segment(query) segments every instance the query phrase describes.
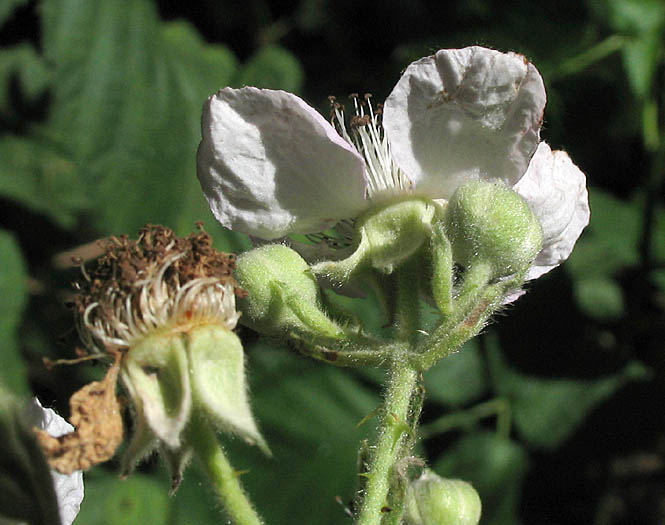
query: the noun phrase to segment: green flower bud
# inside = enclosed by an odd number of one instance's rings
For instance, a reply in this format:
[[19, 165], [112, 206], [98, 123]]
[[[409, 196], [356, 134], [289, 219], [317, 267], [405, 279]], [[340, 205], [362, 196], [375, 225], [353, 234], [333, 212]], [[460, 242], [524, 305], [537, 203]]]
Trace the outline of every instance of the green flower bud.
[[357, 271], [370, 267], [386, 274], [392, 273], [394, 269], [417, 252], [431, 235], [432, 223], [440, 208], [435, 202], [423, 199], [413, 199], [392, 203], [379, 208], [375, 208], [362, 215], [355, 224], [355, 235], [358, 244], [353, 254], [345, 259], [337, 261], [324, 261], [313, 266], [313, 271], [318, 275], [326, 278], [337, 284], [346, 284]]
[[239, 256], [234, 274], [240, 286], [247, 291], [247, 296], [238, 301], [238, 305], [242, 312], [241, 322], [259, 332], [270, 335], [277, 335], [291, 331], [323, 337], [338, 337], [343, 335], [342, 329], [326, 316], [321, 307], [320, 288], [308, 265], [300, 255], [287, 246], [274, 244], [265, 246], [246, 252]]
[[425, 470], [420, 478], [411, 482], [407, 490], [406, 502], [405, 523], [409, 525], [478, 525], [481, 515], [481, 502], [477, 493], [470, 483], [460, 480], [452, 480], [442, 478], [430, 470]]
[[488, 264], [492, 269], [494, 278], [508, 276], [528, 268], [542, 248], [543, 235], [540, 223], [523, 199], [516, 193], [502, 184], [482, 181], [473, 181], [458, 188], [450, 200], [446, 216], [446, 229], [453, 248], [453, 253], [455, 261], [467, 268], [476, 263]]
[[431, 223], [436, 211], [436, 206], [433, 202], [424, 200], [408, 200], [389, 205], [377, 211], [375, 210], [360, 219], [357, 227], [365, 237], [367, 242], [367, 256], [373, 268], [386, 273], [391, 273], [393, 269], [416, 252], [430, 235], [431, 229]]

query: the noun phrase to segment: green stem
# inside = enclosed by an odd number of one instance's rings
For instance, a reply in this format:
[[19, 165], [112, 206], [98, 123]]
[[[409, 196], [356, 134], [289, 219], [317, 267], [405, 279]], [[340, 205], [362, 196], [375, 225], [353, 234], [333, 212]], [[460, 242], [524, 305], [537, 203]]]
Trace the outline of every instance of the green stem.
[[643, 138], [645, 150], [649, 153], [650, 171], [646, 186], [644, 212], [642, 222], [642, 232], [640, 244], [640, 252], [642, 267], [647, 270], [651, 268], [653, 255], [652, 251], [656, 204], [660, 190], [665, 182], [665, 137], [660, 137], [658, 126], [658, 107], [655, 100], [649, 100], [645, 102], [643, 114]]
[[500, 300], [503, 295], [503, 288], [499, 285], [491, 285], [486, 288], [482, 295], [476, 296], [476, 304], [469, 312], [466, 304], [464, 310], [466, 316], [454, 326], [445, 323], [434, 331], [426, 340], [421, 343], [410, 357], [411, 365], [418, 370], [426, 371], [439, 361], [456, 351], [463, 343], [480, 332], [489, 318], [500, 304]]
[[397, 331], [397, 340], [407, 344], [407, 348], [393, 355], [390, 378], [386, 394], [381, 428], [367, 476], [364, 496], [358, 519], [358, 525], [378, 525], [382, 522], [384, 508], [388, 507], [387, 501], [395, 463], [404, 455], [403, 437], [411, 431], [410, 419], [414, 394], [417, 390], [419, 374], [408, 362], [405, 355], [415, 343], [419, 320], [418, 287], [413, 280], [417, 274], [408, 262], [396, 272], [397, 293], [396, 297]]
[[333, 341], [328, 344], [324, 342], [310, 341], [292, 332], [290, 337], [298, 351], [304, 355], [320, 360], [332, 365], [343, 367], [364, 367], [387, 368], [396, 353], [405, 353], [408, 349], [406, 344], [396, 342], [386, 343], [359, 337], [354, 340], [351, 336], [343, 346]]
[[211, 426], [200, 417], [195, 417], [188, 430], [191, 444], [213, 486], [219, 499], [229, 516], [236, 525], [261, 525], [263, 522], [249, 501], [239, 482], [238, 475], [229, 462]]
[[397, 286], [396, 303], [397, 339], [411, 345], [415, 345], [417, 341], [418, 331], [420, 327], [420, 305], [418, 276], [420, 269], [418, 262], [412, 259], [396, 271], [396, 282]]
[[455, 429], [460, 428], [467, 429], [476, 424], [480, 420], [489, 417], [496, 416], [497, 420], [497, 433], [503, 437], [508, 437], [510, 428], [510, 405], [508, 401], [502, 398], [497, 398], [479, 404], [467, 410], [452, 413], [442, 417], [432, 423], [422, 426], [420, 432], [421, 437], [425, 439], [440, 435]]
[[389, 491], [392, 468], [396, 461], [400, 446], [402, 436], [408, 428], [407, 423], [412, 395], [417, 383], [418, 373], [397, 358], [393, 363], [392, 373], [386, 396], [385, 408], [380, 433], [367, 477], [365, 493], [358, 520], [358, 525], [380, 525], [382, 518], [382, 510], [386, 505], [387, 496]]

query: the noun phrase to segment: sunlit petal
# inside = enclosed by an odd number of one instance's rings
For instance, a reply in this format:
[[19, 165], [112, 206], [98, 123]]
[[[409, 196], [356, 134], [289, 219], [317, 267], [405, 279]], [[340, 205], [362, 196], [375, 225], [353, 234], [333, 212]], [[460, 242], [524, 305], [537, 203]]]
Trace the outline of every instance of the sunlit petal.
[[323, 230], [333, 225], [340, 219], [357, 216], [365, 207], [366, 186], [364, 161], [351, 145], [346, 142], [321, 115], [296, 96], [285, 92], [246, 87], [241, 89], [225, 88], [209, 98], [204, 107], [202, 122], [203, 139], [198, 149], [198, 176], [214, 215], [226, 227], [266, 239], [272, 239], [291, 233], [306, 233]]
[[539, 142], [539, 131], [546, 99], [544, 85], [536, 68], [520, 55], [512, 53], [507, 54], [481, 47], [468, 47], [460, 50], [443, 50], [412, 63], [406, 70], [385, 103], [383, 122], [395, 162], [415, 184], [416, 193], [433, 198], [449, 198], [459, 185], [471, 179], [501, 180], [512, 186], [522, 177]]

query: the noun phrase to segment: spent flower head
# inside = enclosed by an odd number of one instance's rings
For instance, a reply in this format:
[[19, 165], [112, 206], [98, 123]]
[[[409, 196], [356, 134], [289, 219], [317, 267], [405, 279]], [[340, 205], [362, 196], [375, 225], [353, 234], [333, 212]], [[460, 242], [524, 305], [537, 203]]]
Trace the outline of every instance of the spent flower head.
[[82, 277], [77, 284], [79, 291], [75, 300], [79, 331], [86, 346], [93, 352], [110, 354], [116, 357], [122, 382], [130, 396], [134, 421], [134, 434], [123, 459], [123, 471], [128, 474], [140, 459], [156, 448], [160, 449], [172, 472], [174, 487], [178, 485], [183, 470], [191, 454], [186, 430], [193, 419], [203, 417], [218, 428], [239, 435], [249, 442], [267, 449], [251, 414], [245, 380], [243, 347], [233, 331], [240, 315], [235, 308], [236, 296], [244, 295], [232, 275], [235, 257], [215, 250], [210, 236], [204, 231], [180, 239], [167, 227], [148, 225], [141, 230], [136, 241], [124, 236], [107, 241], [104, 254], [89, 268], [82, 267]]
[[232, 276], [234, 256], [217, 251], [212, 246], [212, 238], [204, 231], [186, 238], [178, 238], [173, 231], [165, 227], [149, 225], [140, 230], [138, 240], [132, 240], [125, 236], [110, 238], [105, 247], [105, 254], [97, 260], [94, 270], [87, 270], [82, 266], [82, 277], [76, 285], [80, 292], [75, 299], [80, 336], [87, 347], [96, 352], [126, 351], [137, 341], [157, 330], [177, 329], [183, 332], [187, 326], [209, 323], [218, 323], [230, 330], [234, 329], [240, 314], [235, 309], [235, 296], [242, 293]]

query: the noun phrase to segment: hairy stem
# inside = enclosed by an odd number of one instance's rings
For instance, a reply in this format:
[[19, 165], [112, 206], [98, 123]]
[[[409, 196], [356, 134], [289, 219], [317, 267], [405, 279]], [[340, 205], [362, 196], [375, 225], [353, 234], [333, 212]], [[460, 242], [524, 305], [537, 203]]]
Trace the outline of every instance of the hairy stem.
[[201, 418], [197, 416], [190, 425], [189, 432], [190, 442], [204, 469], [219, 499], [230, 518], [237, 525], [260, 525], [264, 523], [251, 504], [241, 486], [236, 472], [229, 462], [211, 426]]
[[[367, 477], [364, 496], [358, 519], [358, 525], [380, 525], [385, 511], [390, 511], [387, 501], [393, 475], [393, 468], [398, 460], [404, 455], [403, 437], [411, 431], [410, 418], [414, 393], [416, 393], [419, 374], [409, 363], [405, 350], [394, 353], [392, 360], [390, 378], [385, 396], [385, 402], [379, 436], [375, 447]], [[396, 272], [397, 293], [396, 298], [396, 318], [397, 339], [411, 347], [415, 344], [416, 333], [419, 323], [418, 286], [413, 284], [413, 276], [417, 275], [408, 263]], [[393, 510], [401, 514], [401, 509]]]
[[403, 435], [409, 428], [407, 422], [409, 415], [412, 393], [416, 386], [418, 375], [416, 371], [399, 360], [394, 360], [391, 377], [388, 387], [380, 434], [374, 452], [368, 473], [364, 497], [358, 520], [358, 525], [377, 525], [381, 523], [383, 513], [390, 487], [390, 481], [393, 466], [396, 461]]

